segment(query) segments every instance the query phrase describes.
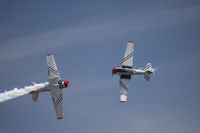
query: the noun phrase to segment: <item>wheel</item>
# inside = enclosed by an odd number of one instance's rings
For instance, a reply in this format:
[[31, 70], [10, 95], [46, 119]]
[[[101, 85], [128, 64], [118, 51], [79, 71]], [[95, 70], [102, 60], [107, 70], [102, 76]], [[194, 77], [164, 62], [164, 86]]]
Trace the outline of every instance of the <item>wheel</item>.
[[61, 85], [59, 85], [59, 88], [62, 89], [64, 87]]
[[60, 80], [59, 79], [58, 84], [62, 84], [62, 80]]

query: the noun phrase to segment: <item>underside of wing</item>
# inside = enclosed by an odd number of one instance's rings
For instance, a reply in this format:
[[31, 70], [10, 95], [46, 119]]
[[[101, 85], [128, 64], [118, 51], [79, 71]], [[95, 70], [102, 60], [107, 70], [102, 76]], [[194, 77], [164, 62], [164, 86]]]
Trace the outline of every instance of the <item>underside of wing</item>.
[[130, 87], [131, 76], [127, 75], [121, 75], [120, 78], [119, 82], [120, 86], [120, 102], [126, 102], [127, 100], [129, 85]]
[[133, 66], [133, 59], [134, 45], [133, 41], [128, 41], [128, 43], [125, 51], [123, 60], [122, 61], [122, 68], [132, 68]]
[[59, 87], [55, 87], [51, 89], [51, 93], [54, 106], [57, 118], [58, 119], [62, 119], [63, 117], [63, 110], [62, 103], [63, 105], [62, 96], [62, 91]]
[[59, 87], [58, 82], [60, 79], [59, 73], [55, 62], [53, 54], [51, 54], [51, 53], [47, 55], [47, 59], [48, 71], [49, 81], [49, 85], [50, 89], [53, 102], [57, 118], [58, 119], [62, 119], [63, 117], [62, 97], [62, 91]]
[[49, 79], [59, 78], [60, 77], [59, 74], [56, 63], [55, 62], [53, 54], [52, 55], [51, 53], [47, 55], [47, 59], [48, 73]]

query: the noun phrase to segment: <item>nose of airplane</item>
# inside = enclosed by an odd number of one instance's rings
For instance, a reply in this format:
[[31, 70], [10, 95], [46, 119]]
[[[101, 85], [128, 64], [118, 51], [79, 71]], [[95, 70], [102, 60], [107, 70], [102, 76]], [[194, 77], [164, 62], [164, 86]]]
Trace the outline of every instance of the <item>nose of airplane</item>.
[[64, 80], [64, 87], [69, 87], [70, 81], [68, 80]]
[[116, 74], [117, 70], [114, 66], [112, 69], [112, 74]]

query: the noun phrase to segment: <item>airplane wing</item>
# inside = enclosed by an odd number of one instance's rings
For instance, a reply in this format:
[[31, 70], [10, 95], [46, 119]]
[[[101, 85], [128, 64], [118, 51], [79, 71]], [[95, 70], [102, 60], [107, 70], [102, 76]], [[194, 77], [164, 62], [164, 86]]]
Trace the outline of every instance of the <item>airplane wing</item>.
[[62, 119], [63, 117], [63, 108], [62, 103], [63, 105], [62, 97], [63, 93], [62, 95], [62, 90], [57, 86], [55, 87], [51, 90], [51, 93], [54, 106], [56, 113], [57, 119]]
[[47, 59], [48, 71], [49, 81], [49, 85], [50, 89], [53, 102], [57, 118], [58, 119], [62, 119], [63, 117], [63, 111], [62, 102], [63, 104], [62, 97], [62, 91], [59, 87], [58, 82], [60, 80], [60, 76], [53, 56], [51, 53], [47, 55]]
[[120, 102], [126, 102], [127, 100], [128, 91], [130, 84], [131, 80], [131, 76], [127, 75], [121, 75], [119, 80], [120, 88]]
[[53, 54], [52, 55], [51, 53], [47, 55], [47, 59], [48, 73], [49, 79], [59, 79], [60, 81], [60, 76], [58, 70], [54, 59]]
[[133, 66], [133, 59], [134, 45], [133, 41], [128, 41], [128, 43], [125, 51], [123, 60], [122, 61], [122, 68], [132, 68]]

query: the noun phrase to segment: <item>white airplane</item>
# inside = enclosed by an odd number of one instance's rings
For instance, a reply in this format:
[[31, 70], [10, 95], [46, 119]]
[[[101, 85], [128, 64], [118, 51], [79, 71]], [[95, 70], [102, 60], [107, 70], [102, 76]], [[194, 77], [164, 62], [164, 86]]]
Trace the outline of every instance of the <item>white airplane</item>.
[[[61, 80], [60, 77], [55, 61], [52, 53], [49, 53], [47, 56], [48, 75], [49, 80], [49, 84], [48, 84], [43, 88], [41, 88], [35, 91], [30, 92], [31, 95], [32, 93], [32, 99], [34, 102], [38, 101], [39, 93], [42, 92], [50, 91], [51, 93], [52, 98], [56, 114], [58, 120], [63, 118], [63, 110], [62, 103], [63, 105], [62, 96], [62, 89], [68, 87], [70, 82], [69, 80]], [[33, 82], [32, 84], [34, 84]]]
[[148, 82], [150, 79], [151, 74], [155, 71], [154, 67], [153, 69], [151, 63], [149, 63], [145, 66], [144, 70], [138, 69], [133, 69], [133, 59], [134, 45], [133, 41], [128, 41], [128, 42], [124, 56], [124, 57], [122, 61], [122, 66], [120, 67], [113, 67], [112, 72], [112, 74], [116, 74], [120, 76], [119, 82], [120, 86], [120, 102], [125, 103], [127, 100], [128, 89], [129, 89], [131, 78], [132, 75], [144, 75], [144, 77]]

